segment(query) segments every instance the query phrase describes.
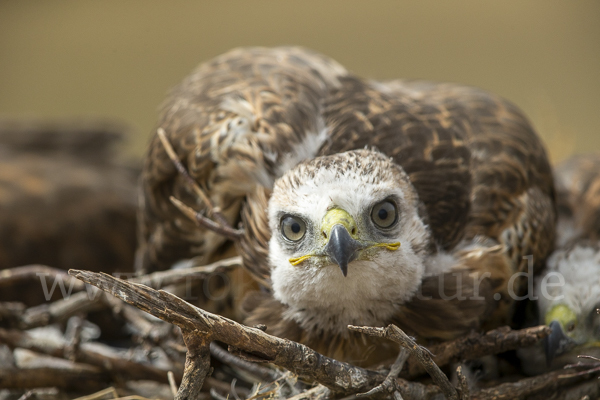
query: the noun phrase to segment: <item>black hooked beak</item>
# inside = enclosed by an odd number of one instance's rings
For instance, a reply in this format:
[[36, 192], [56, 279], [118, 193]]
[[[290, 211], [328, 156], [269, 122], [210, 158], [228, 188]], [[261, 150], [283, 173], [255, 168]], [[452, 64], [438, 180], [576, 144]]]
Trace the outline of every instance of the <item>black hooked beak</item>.
[[550, 323], [551, 332], [549, 336], [544, 339], [545, 352], [547, 364], [549, 367], [554, 358], [564, 353], [575, 346], [575, 342], [572, 339], [565, 335], [563, 330], [559, 322], [555, 320]]
[[325, 253], [331, 257], [339, 266], [345, 278], [347, 276], [348, 266], [349, 263], [356, 259], [358, 250], [364, 247], [357, 240], [353, 239], [346, 228], [340, 224], [335, 224], [330, 232], [330, 237], [325, 249]]

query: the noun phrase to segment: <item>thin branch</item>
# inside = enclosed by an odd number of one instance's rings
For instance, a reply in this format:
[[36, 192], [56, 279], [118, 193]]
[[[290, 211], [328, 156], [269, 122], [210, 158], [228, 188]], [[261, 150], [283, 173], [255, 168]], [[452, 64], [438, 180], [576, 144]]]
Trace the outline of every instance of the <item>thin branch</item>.
[[[537, 326], [520, 330], [512, 330], [508, 327], [503, 327], [489, 331], [485, 333], [479, 333], [473, 332], [461, 338], [428, 347], [429, 351], [433, 354], [433, 359], [437, 365], [441, 367], [449, 364], [466, 360], [473, 360], [488, 355], [493, 355], [520, 348], [532, 346], [545, 337], [549, 335], [551, 329], [547, 326]], [[421, 375], [426, 372], [422, 364], [413, 358], [409, 358], [401, 374], [402, 377], [409, 378], [413, 378]]]
[[175, 397], [178, 391], [178, 388], [175, 379], [174, 373], [171, 371], [169, 371], [167, 375], [168, 379], [169, 386], [173, 397]]
[[113, 386], [107, 388], [91, 394], [86, 396], [79, 397], [73, 400], [95, 400], [104, 399], [108, 396], [112, 396], [112, 399], [116, 399], [120, 397], [117, 391]]
[[18, 400], [39, 399], [37, 398], [46, 399], [61, 398], [61, 394], [59, 390], [53, 386], [49, 388], [40, 388], [29, 390], [22, 395]]
[[246, 371], [256, 378], [264, 382], [271, 382], [280, 378], [282, 374], [274, 370], [244, 360], [230, 353], [214, 342], [210, 344], [210, 349], [211, 355], [220, 361], [233, 367]]
[[360, 332], [372, 336], [386, 338], [395, 342], [408, 350], [422, 365], [445, 395], [448, 400], [458, 400], [458, 395], [456, 390], [449, 381], [445, 374], [439, 368], [432, 359], [431, 353], [425, 348], [419, 345], [399, 328], [392, 324], [384, 328], [370, 327], [348, 326], [349, 330]]
[[330, 390], [326, 387], [322, 385], [318, 385], [314, 387], [294, 396], [287, 399], [288, 400], [324, 400], [330, 398]]
[[368, 397], [385, 393], [392, 394], [397, 391], [395, 383], [398, 376], [410, 354], [406, 348], [401, 348], [399, 353], [395, 361], [392, 365], [388, 374], [385, 379], [381, 384], [377, 386], [365, 393], [358, 394], [359, 397]]
[[[566, 377], [577, 376], [586, 376], [590, 374], [591, 373], [600, 372], [600, 365], [596, 364], [591, 368], [589, 367], [593, 364], [588, 365], [586, 370], [574, 373], [575, 374], [562, 375], [558, 377], [562, 379]], [[578, 367], [585, 367], [582, 365], [578, 365]]]
[[54, 323], [63, 321], [76, 314], [80, 313], [85, 314], [89, 312], [101, 309], [105, 306], [102, 293], [96, 293], [95, 290], [88, 292], [88, 290], [76, 293], [64, 299], [58, 300], [49, 304], [43, 304], [28, 309], [23, 313], [19, 324], [22, 329], [29, 329]]
[[158, 271], [150, 274], [137, 277], [131, 279], [132, 282], [141, 283], [156, 289], [183, 282], [191, 278], [195, 278], [199, 279], [204, 278], [208, 275], [232, 270], [242, 265], [242, 259], [238, 256], [227, 258], [210, 264], [187, 268], [174, 269], [163, 271]]
[[[542, 393], [550, 395], [555, 395], [557, 390], [564, 388], [583, 381], [583, 376], [578, 373], [567, 373], [563, 370], [559, 370], [528, 378], [522, 379], [516, 382], [504, 383], [493, 387], [480, 390], [472, 394], [471, 400], [508, 399], [525, 398], [532, 395]], [[599, 372], [591, 370], [585, 371], [591, 376], [595, 375]]]
[[[101, 293], [97, 293], [97, 289], [92, 287], [81, 292], [75, 293], [68, 297], [53, 302], [49, 304], [44, 304], [23, 310], [18, 303], [0, 303], [0, 319], [18, 320], [17, 324], [22, 329], [29, 329], [63, 321], [78, 313], [84, 314], [106, 308], [110, 303]], [[159, 288], [178, 283], [190, 278], [201, 279], [215, 272], [230, 270], [241, 265], [241, 257], [233, 257], [202, 266], [157, 272], [143, 276], [131, 278], [131, 275], [125, 275], [133, 282], [141, 282], [154, 288]]]
[[[221, 381], [215, 378], [211, 377], [207, 377], [204, 382], [203, 389], [215, 389], [223, 393], [228, 393], [231, 389], [231, 384], [227, 382]], [[241, 387], [237, 387], [236, 392], [240, 395], [245, 397], [249, 396], [250, 392], [248, 389]]]
[[458, 382], [458, 389], [459, 395], [461, 400], [469, 400], [470, 398], [470, 391], [467, 379], [463, 373], [462, 368], [462, 366], [458, 366], [456, 370]]
[[[70, 284], [71, 279], [65, 270], [60, 269], [38, 264], [31, 264], [8, 269], [0, 270], [0, 288], [5, 287], [9, 287], [20, 282], [30, 280], [39, 280], [40, 275], [51, 277], [54, 283], [58, 279], [66, 280]], [[72, 282], [72, 288], [77, 291], [81, 290], [85, 287], [81, 281]]]
[[[140, 363], [125, 357], [105, 354], [91, 349], [83, 343], [77, 350], [76, 356], [77, 362], [94, 366], [106, 373], [111, 375], [134, 380], [138, 379], [149, 379], [160, 382], [167, 383], [167, 371], [160, 369], [148, 364]], [[71, 354], [68, 342], [58, 343], [53, 339], [35, 338], [31, 337], [27, 332], [16, 330], [6, 330], [0, 328], [0, 343], [5, 344], [12, 348], [21, 348], [48, 355], [60, 358], [68, 359]]]
[[600, 358], [590, 355], [579, 355], [576, 357], [586, 359], [590, 359], [595, 361], [600, 362]]

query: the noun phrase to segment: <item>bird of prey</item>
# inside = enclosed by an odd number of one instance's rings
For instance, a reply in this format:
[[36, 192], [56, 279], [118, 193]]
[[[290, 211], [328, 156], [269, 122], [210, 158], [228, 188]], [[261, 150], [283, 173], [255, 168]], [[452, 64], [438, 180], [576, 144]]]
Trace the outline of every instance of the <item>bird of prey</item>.
[[582, 354], [600, 356], [600, 316], [597, 311], [600, 306], [600, 153], [574, 157], [559, 165], [555, 171], [559, 216], [557, 239], [558, 249], [549, 257], [546, 268], [536, 280], [535, 294], [537, 301], [540, 323], [549, 325], [553, 330], [545, 343], [545, 354], [548, 367], [558, 367], [578, 361], [576, 356]]
[[[163, 105], [158, 123], [179, 159], [208, 199], [202, 200], [172, 163], [159, 137], [152, 139], [141, 178], [139, 271], [163, 270], [182, 258], [197, 257], [206, 262], [216, 259], [234, 241], [247, 269], [263, 289], [248, 295], [244, 304], [247, 324], [265, 324], [268, 332], [304, 343], [325, 354], [365, 364], [377, 358], [368, 354], [373, 344], [360, 335], [348, 332], [347, 325], [384, 325], [392, 322], [422, 339], [448, 339], [474, 328], [506, 322], [513, 304], [511, 294], [522, 293], [522, 281], [510, 277], [528, 267], [524, 255], [531, 255], [537, 272], [553, 247], [555, 222], [554, 187], [545, 149], [524, 115], [513, 104], [485, 91], [460, 85], [400, 80], [381, 82], [362, 79], [324, 55], [296, 47], [235, 49], [203, 64], [174, 89]], [[237, 236], [194, 224], [169, 201], [172, 195], [221, 227], [240, 228]]]

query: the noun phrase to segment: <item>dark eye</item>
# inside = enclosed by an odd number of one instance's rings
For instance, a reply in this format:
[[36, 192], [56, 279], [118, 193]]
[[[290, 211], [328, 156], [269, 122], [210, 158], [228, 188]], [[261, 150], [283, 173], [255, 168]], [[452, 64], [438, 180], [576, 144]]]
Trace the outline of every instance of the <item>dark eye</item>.
[[376, 226], [383, 228], [387, 228], [391, 226], [396, 222], [397, 218], [397, 212], [396, 207], [394, 203], [386, 200], [375, 205], [372, 210], [371, 217]]
[[281, 232], [285, 238], [291, 241], [297, 241], [303, 238], [307, 229], [303, 220], [297, 217], [291, 216], [284, 216], [281, 222]]

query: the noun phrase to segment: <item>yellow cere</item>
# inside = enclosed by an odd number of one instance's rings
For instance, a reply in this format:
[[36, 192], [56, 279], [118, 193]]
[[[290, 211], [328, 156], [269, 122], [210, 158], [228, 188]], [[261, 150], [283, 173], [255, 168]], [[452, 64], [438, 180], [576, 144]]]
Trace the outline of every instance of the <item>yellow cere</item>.
[[358, 230], [357, 225], [355, 221], [351, 215], [346, 211], [342, 209], [338, 208], [333, 208], [327, 212], [322, 221], [321, 226], [321, 230], [326, 233], [327, 237], [329, 239], [331, 230], [335, 225], [340, 224], [346, 228], [352, 238], [358, 240]]
[[558, 321], [564, 329], [570, 322], [576, 322], [577, 318], [576, 314], [567, 306], [563, 304], [558, 304], [553, 307], [546, 313], [545, 320], [546, 325], [548, 325], [553, 321]]

